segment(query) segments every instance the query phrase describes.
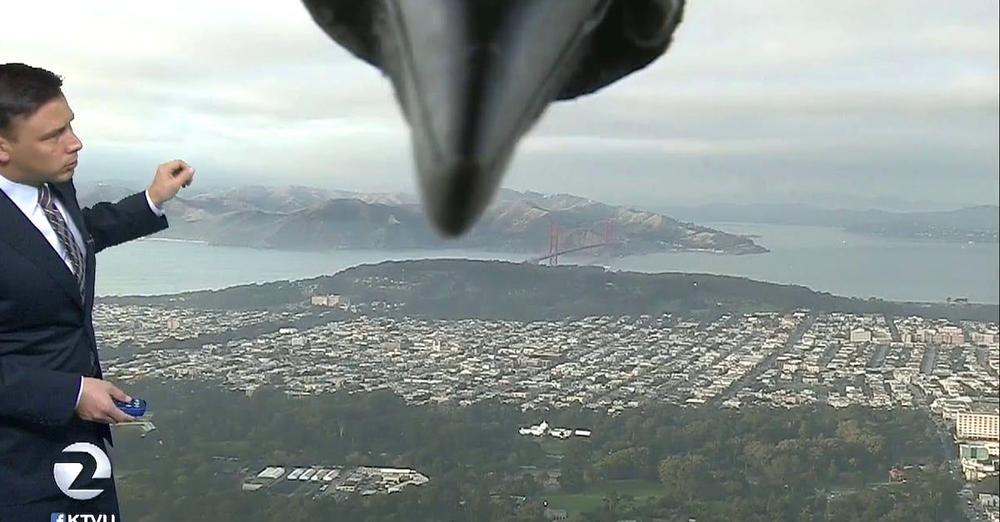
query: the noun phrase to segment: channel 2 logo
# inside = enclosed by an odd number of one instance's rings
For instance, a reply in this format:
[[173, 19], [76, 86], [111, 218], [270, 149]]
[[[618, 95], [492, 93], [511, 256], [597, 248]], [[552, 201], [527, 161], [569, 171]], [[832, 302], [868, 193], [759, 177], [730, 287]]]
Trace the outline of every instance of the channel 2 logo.
[[[90, 500], [102, 494], [104, 489], [73, 489], [72, 486], [79, 477], [85, 466], [78, 462], [57, 462], [53, 465], [53, 473], [56, 484], [65, 495], [75, 500]], [[96, 468], [91, 479], [111, 479], [111, 463], [106, 453], [92, 443], [79, 442], [70, 445], [62, 450], [62, 454], [73, 453], [84, 453], [90, 456], [96, 464]], [[58, 522], [73, 522], [67, 518]], [[51, 522], [55, 522], [55, 516], [59, 513], [53, 513], [53, 518]]]

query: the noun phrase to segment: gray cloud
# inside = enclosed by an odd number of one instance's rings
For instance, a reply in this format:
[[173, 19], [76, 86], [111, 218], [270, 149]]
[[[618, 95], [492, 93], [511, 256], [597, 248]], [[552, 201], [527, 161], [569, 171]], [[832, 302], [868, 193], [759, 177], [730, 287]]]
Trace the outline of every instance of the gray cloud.
[[[553, 106], [522, 145], [505, 183], [512, 188], [571, 192], [593, 197], [645, 204], [747, 199], [776, 200], [836, 194], [928, 201], [939, 206], [995, 202], [998, 197], [999, 12], [997, 2], [900, 0], [823, 2], [768, 0], [753, 2], [691, 1], [673, 50], [652, 65], [595, 95]], [[326, 38], [297, 2], [262, 3], [178, 1], [164, 7], [118, 0], [98, 3], [58, 2], [5, 6], [4, 19], [11, 21], [0, 45], [0, 61], [25, 61], [53, 69], [66, 77], [66, 93], [79, 117], [75, 123], [87, 146], [79, 172], [86, 177], [126, 177], [144, 181], [157, 162], [180, 156], [197, 165], [200, 177], [215, 183], [296, 183], [357, 190], [414, 190], [407, 132], [388, 84], [377, 70], [354, 59]]]

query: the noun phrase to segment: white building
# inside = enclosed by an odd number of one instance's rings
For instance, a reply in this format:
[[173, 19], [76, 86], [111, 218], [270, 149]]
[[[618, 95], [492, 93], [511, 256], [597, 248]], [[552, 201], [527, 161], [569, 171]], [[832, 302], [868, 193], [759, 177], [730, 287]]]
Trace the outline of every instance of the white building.
[[278, 479], [284, 474], [285, 468], [281, 467], [267, 467], [266, 469], [260, 472], [257, 476], [258, 478], [269, 479]]
[[310, 301], [313, 306], [340, 307], [339, 308], [347, 309], [350, 305], [350, 299], [346, 297], [335, 294], [331, 294], [327, 295], [313, 295]]
[[850, 342], [870, 342], [872, 338], [871, 332], [865, 329], [858, 328], [860, 329], [855, 329], [850, 332]]
[[519, 434], [521, 435], [544, 436], [548, 430], [549, 426], [548, 421], [544, 421], [538, 425], [534, 425], [528, 428], [519, 428]]
[[972, 413], [958, 413], [956, 420], [956, 437], [961, 440], [977, 440], [1000, 441], [1000, 415], [996, 414]]

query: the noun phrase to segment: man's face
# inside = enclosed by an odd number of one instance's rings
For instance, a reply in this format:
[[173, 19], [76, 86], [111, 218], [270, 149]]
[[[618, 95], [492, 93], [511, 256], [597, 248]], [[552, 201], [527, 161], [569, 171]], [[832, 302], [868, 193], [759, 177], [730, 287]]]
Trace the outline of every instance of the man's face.
[[13, 180], [26, 184], [39, 185], [45, 182], [56, 183], [71, 180], [77, 164], [78, 153], [82, 148], [82, 143], [74, 133], [71, 125], [74, 115], [65, 98], [60, 96], [42, 105], [34, 114], [14, 118], [6, 135], [0, 133], [0, 169]]

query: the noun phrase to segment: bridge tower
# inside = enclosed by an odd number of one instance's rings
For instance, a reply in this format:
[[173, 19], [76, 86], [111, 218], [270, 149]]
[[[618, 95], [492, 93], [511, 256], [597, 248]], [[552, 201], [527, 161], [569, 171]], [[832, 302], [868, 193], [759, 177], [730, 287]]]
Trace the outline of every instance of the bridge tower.
[[616, 220], [612, 217], [605, 222], [603, 242], [604, 244], [604, 255], [607, 257], [613, 257], [615, 249], [616, 239]]
[[554, 221], [550, 223], [549, 265], [554, 266], [558, 265], [559, 239], [559, 225]]

